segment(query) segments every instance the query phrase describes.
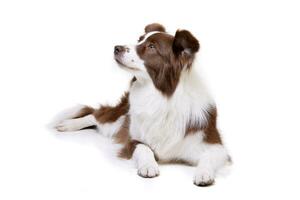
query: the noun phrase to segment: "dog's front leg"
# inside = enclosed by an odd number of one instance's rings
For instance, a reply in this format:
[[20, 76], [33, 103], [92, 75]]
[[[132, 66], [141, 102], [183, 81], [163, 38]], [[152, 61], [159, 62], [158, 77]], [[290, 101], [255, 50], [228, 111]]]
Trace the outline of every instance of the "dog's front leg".
[[225, 165], [229, 158], [226, 150], [222, 145], [218, 144], [208, 144], [204, 146], [203, 152], [200, 153], [200, 157], [198, 161], [198, 166], [197, 166], [195, 175], [194, 180], [194, 184], [198, 186], [208, 186], [213, 184], [214, 182], [215, 175], [219, 168], [220, 168]]
[[159, 175], [159, 171], [158, 164], [155, 159], [153, 151], [147, 146], [143, 144], [138, 144], [135, 149], [132, 157], [136, 164], [138, 172], [137, 172], [139, 176], [146, 178], [151, 178], [155, 177]]

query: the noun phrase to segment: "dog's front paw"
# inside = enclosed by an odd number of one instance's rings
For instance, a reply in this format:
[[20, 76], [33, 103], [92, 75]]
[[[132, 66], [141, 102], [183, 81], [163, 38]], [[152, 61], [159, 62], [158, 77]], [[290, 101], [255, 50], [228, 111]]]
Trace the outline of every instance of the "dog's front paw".
[[195, 185], [203, 187], [213, 185], [214, 183], [214, 173], [208, 170], [198, 170], [196, 173], [195, 177], [194, 175], [194, 183]]
[[75, 124], [73, 119], [66, 119], [68, 120], [64, 120], [57, 125], [55, 126], [57, 127], [55, 127], [57, 131], [63, 132], [70, 131], [75, 131], [79, 129], [75, 126], [77, 125]]
[[139, 168], [138, 171], [138, 175], [144, 178], [151, 178], [155, 177], [159, 175], [159, 169], [157, 163], [154, 164], [146, 165], [145, 165]]

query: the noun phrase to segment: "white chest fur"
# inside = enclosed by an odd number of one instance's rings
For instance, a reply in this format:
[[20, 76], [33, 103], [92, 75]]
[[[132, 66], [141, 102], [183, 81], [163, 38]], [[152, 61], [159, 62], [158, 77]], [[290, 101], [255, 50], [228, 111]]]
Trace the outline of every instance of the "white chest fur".
[[208, 107], [213, 104], [213, 103], [203, 84], [199, 81], [197, 76], [191, 72], [186, 74], [182, 74], [181, 78], [174, 94], [168, 98], [162, 95], [160, 91], [156, 89], [151, 82], [135, 82], [131, 88], [130, 93], [130, 110], [129, 112], [131, 121], [130, 126], [130, 134], [132, 138], [140, 141], [148, 145], [160, 156], [165, 154], [182, 141], [185, 135], [186, 126], [189, 122], [206, 123], [205, 113]]

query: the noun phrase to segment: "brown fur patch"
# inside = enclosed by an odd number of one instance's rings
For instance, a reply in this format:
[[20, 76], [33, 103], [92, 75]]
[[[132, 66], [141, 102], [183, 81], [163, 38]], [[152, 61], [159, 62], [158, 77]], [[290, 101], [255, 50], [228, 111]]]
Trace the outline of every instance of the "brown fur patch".
[[154, 31], [166, 32], [165, 31], [164, 25], [163, 27], [161, 24], [157, 23], [153, 23], [151, 24], [150, 24], [145, 27], [145, 31], [146, 33]]
[[173, 45], [172, 47], [175, 54], [176, 55], [178, 56], [179, 55], [186, 50], [190, 54], [196, 53], [199, 50], [200, 46], [198, 41], [189, 31], [185, 30], [177, 30], [176, 34], [175, 35]]
[[211, 144], [222, 144], [222, 141], [219, 132], [217, 128], [217, 109], [214, 107], [209, 110], [208, 111], [208, 121], [207, 126], [203, 129], [205, 134], [205, 136], [204, 141]]
[[93, 114], [95, 110], [94, 108], [87, 106], [86, 106], [80, 110], [76, 115], [77, 116], [73, 117], [73, 119], [80, 118], [86, 116], [90, 114]]
[[114, 106], [115, 107], [109, 106], [101, 106], [99, 110], [97, 110], [93, 113], [97, 121], [101, 123], [107, 123], [114, 122], [121, 116], [127, 114], [127, 113], [129, 110], [129, 104], [128, 100], [129, 94], [130, 93], [126, 92], [121, 99], [121, 100], [118, 105]]
[[121, 158], [127, 159], [131, 159], [132, 156], [137, 144], [141, 143], [140, 142], [135, 140], [131, 140], [129, 133], [129, 131], [130, 119], [128, 115], [126, 115], [125, 119], [121, 127], [115, 136], [114, 139], [115, 142], [124, 145], [120, 151], [119, 150], [118, 156]]
[[121, 144], [125, 144], [130, 140], [129, 131], [130, 120], [128, 114], [127, 116], [126, 114], [125, 119], [121, 127], [118, 131], [114, 137], [114, 141], [117, 143]]
[[186, 131], [186, 135], [195, 133], [198, 131], [203, 131], [205, 135], [204, 136], [204, 140], [206, 143], [213, 144], [222, 144], [222, 140], [220, 136], [219, 132], [217, 128], [217, 111], [216, 107], [211, 107], [207, 112], [207, 121], [206, 125], [199, 125], [202, 123], [196, 123], [190, 124], [192, 123], [187, 124]]
[[[172, 52], [172, 48], [173, 36], [166, 34], [154, 34], [148, 38], [145, 42], [137, 47], [137, 52], [140, 57], [145, 61], [145, 65], [150, 76], [156, 88], [160, 91], [167, 96], [170, 96], [175, 90], [179, 80], [180, 74], [182, 67], [178, 66], [176, 62]], [[155, 46], [152, 49], [151, 45]]]
[[142, 144], [138, 141], [134, 140], [130, 140], [127, 142], [126, 143], [119, 153], [119, 155], [118, 155], [120, 158], [131, 159], [135, 149], [138, 144]]

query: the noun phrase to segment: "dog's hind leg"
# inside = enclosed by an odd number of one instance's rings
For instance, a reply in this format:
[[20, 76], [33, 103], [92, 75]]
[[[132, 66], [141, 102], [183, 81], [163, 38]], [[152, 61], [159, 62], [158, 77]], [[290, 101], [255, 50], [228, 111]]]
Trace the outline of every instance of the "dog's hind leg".
[[66, 119], [57, 124], [56, 127], [57, 130], [62, 132], [69, 131], [76, 131], [92, 126], [97, 125], [97, 123], [93, 114], [95, 111], [93, 108], [85, 106], [86, 107], [83, 107], [78, 111], [73, 114]]

